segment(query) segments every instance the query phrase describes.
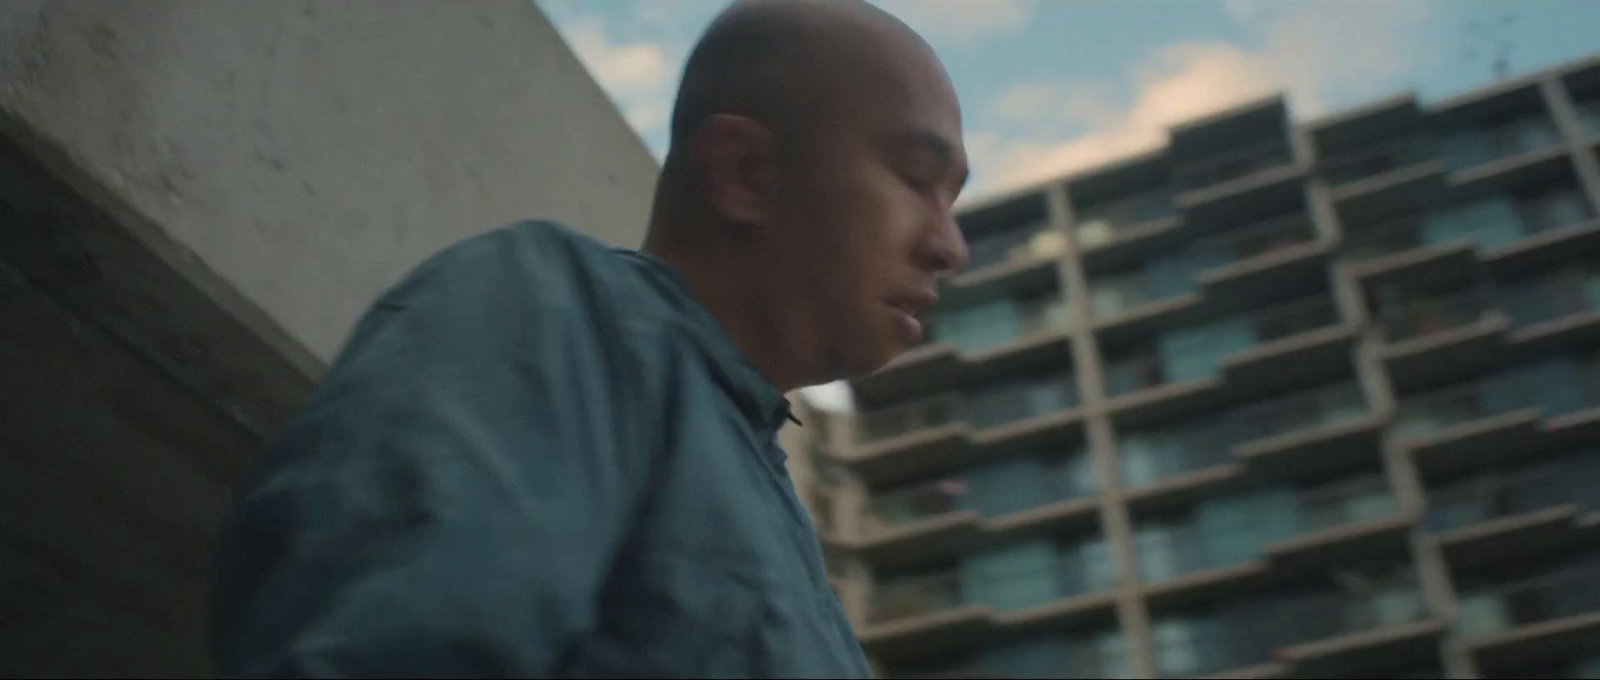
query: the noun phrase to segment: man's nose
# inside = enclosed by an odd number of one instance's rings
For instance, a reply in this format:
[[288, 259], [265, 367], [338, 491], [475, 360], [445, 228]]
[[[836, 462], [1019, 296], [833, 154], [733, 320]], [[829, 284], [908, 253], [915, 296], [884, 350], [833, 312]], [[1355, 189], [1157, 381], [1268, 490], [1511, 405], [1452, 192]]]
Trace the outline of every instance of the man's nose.
[[965, 239], [953, 214], [947, 212], [942, 215], [924, 243], [922, 250], [922, 267], [939, 274], [947, 274], [960, 271], [968, 265], [969, 253]]

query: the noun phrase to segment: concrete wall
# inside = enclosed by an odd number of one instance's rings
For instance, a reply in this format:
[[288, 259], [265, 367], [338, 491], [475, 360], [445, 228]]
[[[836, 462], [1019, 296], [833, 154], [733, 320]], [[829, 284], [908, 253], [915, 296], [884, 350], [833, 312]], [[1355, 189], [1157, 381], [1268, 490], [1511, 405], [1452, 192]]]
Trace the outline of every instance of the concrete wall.
[[416, 263], [449, 242], [523, 218], [553, 216], [619, 246], [639, 244], [656, 169], [644, 147], [533, 4], [522, 0], [326, 0], [239, 2], [208, 0], [8, 0], [0, 3], [0, 676], [207, 676], [205, 621], [211, 545], [235, 485], [274, 430], [304, 400], [366, 303]]
[[6, 0], [0, 11], [0, 108], [69, 151], [74, 162], [162, 229], [145, 241], [172, 240], [179, 255], [218, 274], [322, 360], [331, 358], [358, 312], [383, 288], [424, 257], [454, 240], [527, 217], [559, 218], [617, 245], [640, 243], [656, 169], [654, 160], [537, 8], [526, 0], [275, 0], [271, 2], [216, 2], [209, 0]]

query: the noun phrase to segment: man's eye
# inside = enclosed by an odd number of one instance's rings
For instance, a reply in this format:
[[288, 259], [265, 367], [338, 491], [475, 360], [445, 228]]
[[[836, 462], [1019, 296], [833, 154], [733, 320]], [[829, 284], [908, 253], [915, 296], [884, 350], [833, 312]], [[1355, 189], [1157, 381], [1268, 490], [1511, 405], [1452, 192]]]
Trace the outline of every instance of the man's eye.
[[925, 192], [930, 191], [936, 186], [936, 181], [927, 177], [925, 174], [920, 174], [908, 172], [902, 172], [901, 175], [905, 182], [919, 192]]

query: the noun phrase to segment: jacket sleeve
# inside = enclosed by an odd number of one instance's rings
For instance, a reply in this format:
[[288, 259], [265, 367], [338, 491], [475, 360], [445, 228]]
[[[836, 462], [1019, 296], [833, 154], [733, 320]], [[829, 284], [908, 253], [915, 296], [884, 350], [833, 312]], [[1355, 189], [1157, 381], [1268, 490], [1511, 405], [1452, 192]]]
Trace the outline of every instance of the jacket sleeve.
[[447, 676], [544, 676], [556, 671], [564, 651], [596, 620], [600, 586], [625, 536], [645, 485], [650, 463], [639, 414], [648, 376], [660, 370], [624, 350], [625, 340], [597, 331], [593, 310], [534, 294], [519, 277], [515, 253], [489, 253], [426, 266], [369, 312], [312, 400], [274, 441], [219, 538], [214, 591], [213, 643], [218, 669], [224, 675], [350, 677]]

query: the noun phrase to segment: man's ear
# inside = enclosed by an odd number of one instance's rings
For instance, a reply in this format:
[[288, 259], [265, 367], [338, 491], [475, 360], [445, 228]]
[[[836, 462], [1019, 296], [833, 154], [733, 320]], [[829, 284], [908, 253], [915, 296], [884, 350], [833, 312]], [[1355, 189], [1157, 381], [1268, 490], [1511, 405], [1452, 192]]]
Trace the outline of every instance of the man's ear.
[[771, 222], [778, 174], [775, 135], [763, 124], [749, 117], [717, 113], [705, 120], [692, 140], [691, 155], [709, 206], [721, 217], [737, 224], [763, 226]]

